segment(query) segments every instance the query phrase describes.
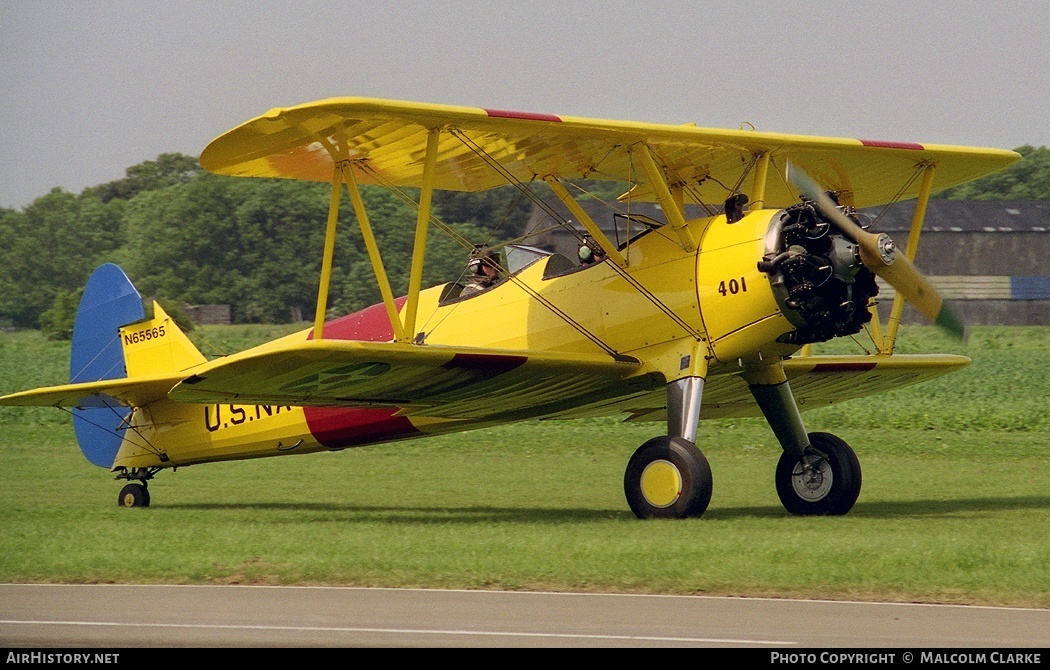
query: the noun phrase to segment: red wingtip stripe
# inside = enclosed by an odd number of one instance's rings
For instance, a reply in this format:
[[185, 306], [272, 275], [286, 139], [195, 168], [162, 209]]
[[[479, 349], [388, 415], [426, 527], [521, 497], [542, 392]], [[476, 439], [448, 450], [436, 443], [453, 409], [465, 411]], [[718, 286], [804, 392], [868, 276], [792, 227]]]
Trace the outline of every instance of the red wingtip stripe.
[[891, 148], [913, 150], [924, 150], [924, 146], [917, 143], [870, 140], [865, 140], [861, 139], [862, 146], [885, 148]]
[[520, 112], [507, 110], [485, 109], [485, 111], [489, 117], [517, 119], [524, 120], [530, 120], [554, 122], [562, 122], [561, 118], [555, 115], [536, 113]]

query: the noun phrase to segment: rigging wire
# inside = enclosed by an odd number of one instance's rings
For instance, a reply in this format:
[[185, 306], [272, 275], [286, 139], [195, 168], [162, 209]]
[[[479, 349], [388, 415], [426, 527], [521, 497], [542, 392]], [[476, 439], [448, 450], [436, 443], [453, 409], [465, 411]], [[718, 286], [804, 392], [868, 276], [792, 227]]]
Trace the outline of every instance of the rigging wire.
[[916, 165], [916, 168], [911, 177], [907, 180], [893, 197], [879, 212], [871, 223], [871, 227], [875, 226], [883, 217], [888, 211], [890, 207], [898, 202], [905, 192], [927, 168], [930, 164], [924, 161]]
[[[132, 414], [127, 417], [123, 417], [114, 406], [108, 404], [104, 405], [116, 416], [121, 418], [122, 425], [126, 426], [124, 433], [118, 432], [120, 427], [114, 430], [93, 421], [81, 415], [76, 414], [69, 408], [58, 406], [61, 410], [66, 412], [76, 421], [81, 421], [123, 440], [128, 439], [133, 445], [143, 449], [159, 457], [163, 456], [163, 451], [152, 444], [138, 428], [128, 422], [136, 408], [131, 408]], [[141, 440], [141, 442], [128, 438], [128, 431]], [[80, 409], [102, 409], [100, 408], [76, 408]]]
[[[120, 338], [119, 328], [117, 334], [102, 346], [98, 350], [95, 355], [88, 361], [74, 374], [71, 372], [71, 380], [77, 378], [86, 370], [115, 342], [119, 342]], [[102, 374], [103, 378], [113, 370], [113, 366]]]
[[[533, 202], [538, 207], [544, 211], [552, 220], [562, 225], [582, 243], [585, 239], [583, 235], [570, 226], [554, 207], [525, 184], [467, 135], [458, 129], [450, 129], [450, 133], [460, 141], [477, 156]], [[535, 173], [529, 183], [530, 185], [536, 178]]]
[[[561, 224], [581, 242], [585, 240], [584, 235], [573, 228], [568, 223], [550, 204], [522, 184], [513, 174], [462, 131], [453, 129], [449, 131], [474, 153], [506, 179], [525, 193], [553, 220]], [[615, 272], [629, 283], [674, 322], [685, 330], [687, 334], [697, 339], [702, 339], [702, 334], [686, 322], [625, 270], [614, 263], [605, 259]]]
[[[615, 359], [621, 359], [620, 353], [610, 346], [543, 296], [528, 286], [519, 278], [513, 274], [507, 274], [506, 277], [545, 307], [576, 330], [593, 343]], [[387, 182], [375, 171], [366, 167], [367, 171], [382, 185], [397, 196], [418, 210], [420, 204], [401, 189]], [[454, 240], [458, 241], [468, 249], [473, 250], [475, 246], [468, 240], [442, 221], [431, 211], [429, 220], [435, 223], [444, 232], [452, 234]], [[533, 197], [531, 189], [525, 187], [519, 189], [523, 193], [528, 192]], [[520, 181], [514, 180], [514, 185], [520, 185]], [[509, 175], [512, 180], [514, 175]]]
[[[702, 334], [687, 323], [638, 280], [617, 264], [608, 261], [609, 264], [619, 276], [630, 284], [666, 315], [689, 334], [695, 338], [700, 339]], [[598, 199], [601, 202], [605, 202]]]

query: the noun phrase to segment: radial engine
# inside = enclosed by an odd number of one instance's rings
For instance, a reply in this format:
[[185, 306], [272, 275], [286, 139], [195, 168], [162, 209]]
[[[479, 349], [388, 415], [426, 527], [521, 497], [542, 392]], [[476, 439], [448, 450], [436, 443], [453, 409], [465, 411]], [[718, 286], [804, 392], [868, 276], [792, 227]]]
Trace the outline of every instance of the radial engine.
[[[768, 274], [774, 295], [782, 312], [796, 329], [781, 336], [778, 340], [786, 344], [802, 345], [857, 333], [872, 319], [868, 304], [879, 290], [873, 273], [862, 265], [858, 246], [839, 232], [808, 200], [784, 209], [772, 222], [766, 238], [766, 252], [757, 269]], [[870, 222], [861, 220], [851, 207], [839, 208], [862, 227], [870, 227]]]

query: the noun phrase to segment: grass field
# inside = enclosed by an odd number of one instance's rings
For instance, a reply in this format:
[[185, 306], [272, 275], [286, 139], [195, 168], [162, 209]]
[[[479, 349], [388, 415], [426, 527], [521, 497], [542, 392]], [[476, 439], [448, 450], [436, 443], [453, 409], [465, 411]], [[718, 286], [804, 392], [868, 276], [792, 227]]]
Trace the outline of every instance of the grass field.
[[[189, 467], [161, 473], [150, 485], [153, 507], [123, 510], [115, 505], [119, 483], [79, 455], [68, 415], [58, 410], [0, 408], [0, 580], [19, 582], [121, 582], [323, 584], [678, 593], [1050, 606], [1050, 328], [976, 328], [965, 352], [925, 327], [904, 328], [898, 351], [963, 351], [975, 362], [962, 372], [919, 386], [804, 414], [809, 429], [835, 432], [854, 446], [864, 468], [864, 486], [854, 510], [846, 517], [795, 518], [783, 511], [772, 484], [779, 447], [761, 420], [702, 422], [698, 441], [715, 473], [714, 496], [703, 518], [683, 521], [637, 521], [628, 509], [622, 493], [623, 468], [637, 445], [663, 430], [659, 424], [626, 425], [609, 420], [532, 422], [418, 441], [321, 454]], [[36, 333], [0, 333], [0, 393], [65, 381], [69, 345], [46, 342]], [[232, 327], [195, 330], [205, 350], [227, 351], [276, 334], [276, 328]], [[859, 350], [847, 340], [837, 350]]]

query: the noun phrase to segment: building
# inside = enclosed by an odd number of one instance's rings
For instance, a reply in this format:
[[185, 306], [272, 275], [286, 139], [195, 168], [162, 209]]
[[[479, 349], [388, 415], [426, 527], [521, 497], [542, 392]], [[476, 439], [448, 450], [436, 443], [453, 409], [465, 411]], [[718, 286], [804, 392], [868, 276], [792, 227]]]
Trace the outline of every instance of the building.
[[229, 325], [231, 322], [231, 306], [227, 304], [207, 304], [203, 305], [188, 305], [183, 308], [187, 315], [195, 324], [206, 325]]
[[[1050, 325], [1050, 200], [1003, 201], [930, 200], [915, 260], [916, 265], [953, 305], [965, 323], [972, 325]], [[877, 210], [868, 210], [879, 217], [873, 230], [888, 233], [900, 246], [906, 245], [914, 206], [914, 201], [887, 207], [880, 217]], [[921, 322], [921, 318], [906, 306], [903, 322]], [[892, 289], [885, 285], [883, 298], [892, 296]]]

